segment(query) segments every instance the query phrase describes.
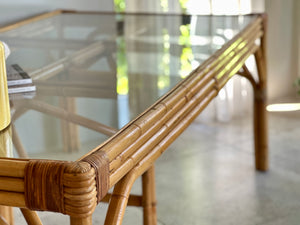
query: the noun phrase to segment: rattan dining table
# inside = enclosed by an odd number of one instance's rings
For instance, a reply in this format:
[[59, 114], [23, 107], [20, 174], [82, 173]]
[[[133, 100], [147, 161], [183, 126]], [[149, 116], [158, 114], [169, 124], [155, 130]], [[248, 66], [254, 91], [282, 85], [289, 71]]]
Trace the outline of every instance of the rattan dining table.
[[[6, 62], [6, 66], [16, 64], [32, 78], [36, 91], [9, 95], [11, 120], [10, 125], [0, 133], [2, 138], [0, 165], [0, 224], [13, 224], [11, 207], [19, 207], [28, 224], [42, 224], [35, 211], [47, 211], [61, 213], [70, 216], [70, 225], [92, 225], [92, 215], [99, 202], [109, 203], [105, 224], [121, 224], [127, 205], [143, 207], [144, 224], [150, 225], [156, 224], [156, 208], [154, 163], [167, 148], [195, 119], [217, 95], [230, 79], [237, 74], [247, 79], [253, 88], [253, 108], [255, 160], [257, 170], [264, 171], [268, 170], [267, 116], [265, 111], [267, 78], [266, 57], [266, 14], [227, 16], [167, 14], [102, 13], [58, 10], [46, 13], [0, 28], [0, 40], [5, 42], [11, 49], [11, 53]], [[143, 192], [141, 196], [129, 194], [132, 186], [138, 177], [142, 177]], [[253, 54], [258, 75], [253, 75], [245, 62]]]

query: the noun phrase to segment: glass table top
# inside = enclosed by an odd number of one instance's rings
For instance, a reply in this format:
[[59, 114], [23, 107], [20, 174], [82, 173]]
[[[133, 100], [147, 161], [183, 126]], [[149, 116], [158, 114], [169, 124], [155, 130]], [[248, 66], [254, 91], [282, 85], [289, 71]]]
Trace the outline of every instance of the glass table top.
[[110, 136], [144, 111], [180, 81], [253, 20], [255, 16], [210, 16], [121, 14], [105, 13], [101, 14], [89, 13], [63, 13], [44, 19], [32, 22], [7, 31], [0, 33], [0, 40], [6, 42], [11, 49], [11, 53], [6, 62], [7, 66], [17, 64], [32, 77], [36, 92], [10, 95], [12, 123], [8, 131], [12, 137], [14, 149], [12, 157], [23, 157], [51, 159], [75, 160], [100, 144]]

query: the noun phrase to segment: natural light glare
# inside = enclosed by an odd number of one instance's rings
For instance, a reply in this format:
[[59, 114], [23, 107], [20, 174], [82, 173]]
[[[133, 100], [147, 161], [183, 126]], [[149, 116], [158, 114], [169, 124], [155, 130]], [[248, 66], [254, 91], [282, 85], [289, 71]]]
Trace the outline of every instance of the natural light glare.
[[247, 0], [225, 0], [227, 1], [221, 0], [211, 0], [212, 7], [211, 5], [212, 10], [212, 14], [233, 15], [231, 14], [247, 14], [251, 12], [251, 1]]
[[247, 14], [251, 13], [251, 1], [247, 0], [239, 0], [240, 4], [240, 13], [243, 14]]
[[224, 36], [229, 40], [233, 38], [234, 34], [233, 30], [231, 29], [225, 29], [224, 32]]
[[212, 13], [216, 15], [219, 14], [226, 15], [235, 14], [239, 14], [239, 7], [238, 0], [229, 0], [223, 1], [225, 0], [212, 0]]
[[188, 13], [195, 14], [211, 14], [211, 9], [210, 0], [190, 0], [186, 3], [187, 11]]
[[300, 103], [284, 103], [280, 104], [272, 104], [267, 106], [267, 111], [272, 112], [281, 112], [292, 111], [296, 111], [300, 110]]
[[223, 46], [221, 45], [225, 44], [225, 42], [224, 38], [223, 38], [219, 36], [214, 36], [212, 40], [213, 44], [220, 46]]

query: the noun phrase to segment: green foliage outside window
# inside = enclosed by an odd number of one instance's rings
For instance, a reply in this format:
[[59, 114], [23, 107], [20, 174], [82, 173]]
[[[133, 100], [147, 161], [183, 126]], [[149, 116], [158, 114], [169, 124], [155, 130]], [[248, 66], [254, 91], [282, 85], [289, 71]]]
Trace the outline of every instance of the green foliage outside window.
[[162, 90], [170, 85], [170, 56], [171, 58], [170, 49], [170, 36], [167, 29], [163, 29], [163, 52], [162, 59], [160, 65], [160, 75], [158, 76], [158, 80], [157, 84], [159, 89]]
[[125, 12], [126, 5], [125, 0], [114, 0], [115, 13], [116, 12]]
[[188, 4], [189, 0], [179, 0], [180, 5], [183, 13], [186, 13], [187, 9], [187, 2]]
[[180, 28], [180, 32], [181, 34], [179, 38], [179, 44], [183, 46], [182, 51], [180, 58], [181, 64], [180, 74], [182, 78], [184, 78], [190, 73], [192, 69], [192, 65], [191, 62], [193, 61], [194, 57], [191, 46], [190, 26], [190, 24], [186, 24], [188, 25], [181, 25]]

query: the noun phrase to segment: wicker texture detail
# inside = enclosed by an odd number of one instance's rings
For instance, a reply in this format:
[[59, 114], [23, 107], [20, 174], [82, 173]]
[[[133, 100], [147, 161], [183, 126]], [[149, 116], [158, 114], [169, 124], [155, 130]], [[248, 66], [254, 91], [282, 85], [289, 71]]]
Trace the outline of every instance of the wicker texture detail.
[[107, 193], [109, 189], [109, 160], [105, 152], [100, 151], [96, 154], [92, 154], [81, 160], [88, 163], [94, 168], [96, 175], [96, 179], [97, 197], [97, 202], [98, 204], [101, 200]]
[[24, 187], [25, 185], [25, 199], [26, 207], [33, 210], [44, 210], [64, 213], [64, 204], [63, 181], [63, 176], [66, 164], [66, 163], [61, 161], [43, 160], [30, 160], [25, 168]]
[[88, 162], [74, 162], [72, 163], [68, 163], [65, 170], [64, 179], [64, 194], [65, 214], [78, 218], [84, 218], [92, 214], [97, 204], [97, 195], [96, 186], [95, 171]]

